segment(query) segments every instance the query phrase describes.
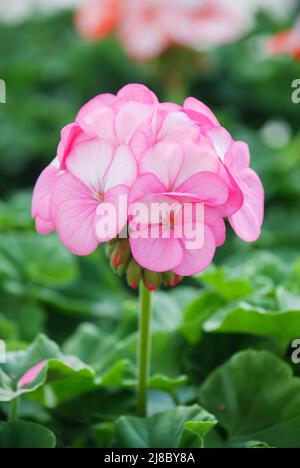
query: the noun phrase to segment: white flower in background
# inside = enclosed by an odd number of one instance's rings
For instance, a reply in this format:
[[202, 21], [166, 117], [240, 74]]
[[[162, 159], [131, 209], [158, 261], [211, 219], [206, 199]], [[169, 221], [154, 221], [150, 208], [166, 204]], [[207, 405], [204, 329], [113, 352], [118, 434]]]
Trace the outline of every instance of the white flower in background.
[[0, 0], [0, 21], [5, 22], [14, 23], [22, 21], [26, 19], [32, 15], [35, 10], [42, 13], [51, 13], [60, 10], [69, 9], [69, 8], [73, 9], [77, 7], [85, 1], [83, 0]]

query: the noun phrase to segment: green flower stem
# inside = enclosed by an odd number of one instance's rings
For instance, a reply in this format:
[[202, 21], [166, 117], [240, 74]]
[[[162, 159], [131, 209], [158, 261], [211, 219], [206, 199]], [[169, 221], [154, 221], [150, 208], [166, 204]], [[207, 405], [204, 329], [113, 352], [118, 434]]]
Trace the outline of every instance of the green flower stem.
[[11, 401], [10, 405], [8, 418], [9, 422], [13, 422], [17, 420], [18, 419], [19, 405], [20, 403], [19, 398], [15, 398], [15, 399]]
[[140, 282], [140, 305], [139, 328], [138, 360], [138, 413], [140, 417], [145, 417], [147, 414], [147, 404], [148, 382], [150, 371], [151, 341], [151, 294], [144, 285], [143, 281]]
[[184, 101], [187, 97], [187, 87], [185, 77], [179, 72], [175, 73], [174, 73], [169, 76], [166, 82], [166, 97], [168, 102], [174, 102], [179, 104], [182, 105]]

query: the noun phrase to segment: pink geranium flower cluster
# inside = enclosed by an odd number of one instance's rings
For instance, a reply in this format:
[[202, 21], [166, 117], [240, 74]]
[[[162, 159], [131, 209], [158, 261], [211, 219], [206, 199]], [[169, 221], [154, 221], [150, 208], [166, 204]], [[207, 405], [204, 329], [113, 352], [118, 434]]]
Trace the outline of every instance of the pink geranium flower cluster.
[[[260, 236], [264, 206], [264, 191], [258, 176], [250, 167], [250, 154], [246, 143], [234, 141], [207, 106], [193, 98], [187, 99], [183, 106], [167, 103], [160, 103], [155, 95], [143, 85], [127, 85], [116, 94], [103, 94], [94, 98], [81, 109], [75, 122], [63, 129], [56, 159], [47, 167], [38, 179], [33, 196], [32, 211], [38, 233], [45, 234], [55, 230], [64, 245], [74, 254], [87, 255], [93, 252], [101, 243], [105, 243], [118, 236], [127, 224], [131, 206], [138, 201], [146, 206], [162, 198], [167, 204], [176, 202], [180, 209], [187, 202], [195, 206], [199, 204], [203, 207], [203, 245], [195, 249], [186, 248], [188, 239], [164, 235], [165, 225], [175, 231], [180, 219], [178, 212], [170, 219], [164, 219], [164, 214], [156, 221], [145, 220], [142, 230], [150, 233], [150, 223], [157, 223], [157, 234], [154, 239], [150, 234], [137, 239], [129, 230], [129, 243], [132, 256], [141, 267], [154, 272], [173, 272], [177, 275], [186, 276], [200, 272], [210, 264], [217, 248], [224, 243], [226, 231], [225, 222], [226, 217], [238, 236], [246, 242], [254, 241]], [[116, 209], [118, 221], [114, 234], [102, 235], [98, 228], [104, 217], [103, 206], [108, 204]], [[119, 202], [122, 197], [129, 201], [124, 208]], [[194, 223], [193, 215], [185, 223]]]
[[228, 6], [228, 0], [87, 0], [77, 13], [75, 19], [77, 28], [83, 37], [94, 40], [103, 38], [109, 33], [115, 31], [129, 55], [139, 60], [145, 60], [159, 55], [170, 46], [175, 44], [191, 48], [203, 47], [227, 43], [241, 36], [246, 29], [248, 18]]

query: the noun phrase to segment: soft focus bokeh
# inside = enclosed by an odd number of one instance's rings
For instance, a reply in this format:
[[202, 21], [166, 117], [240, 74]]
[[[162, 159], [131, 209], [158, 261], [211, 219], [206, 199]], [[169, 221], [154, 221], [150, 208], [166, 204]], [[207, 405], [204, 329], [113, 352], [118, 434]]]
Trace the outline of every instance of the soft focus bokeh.
[[[164, 418], [170, 418], [170, 426], [180, 426], [187, 447], [193, 446], [185, 435], [183, 422], [196, 421], [201, 425], [200, 405], [211, 414], [211, 432], [202, 431], [196, 446], [219, 447], [242, 447], [263, 446], [300, 448], [300, 379], [291, 380], [289, 366], [300, 378], [300, 364], [293, 358], [292, 340], [300, 339], [300, 131], [300, 66], [299, 56], [291, 52], [273, 53], [269, 42], [276, 34], [293, 29], [300, 7], [297, 1], [223, 1], [222, 8], [242, 8], [247, 27], [233, 40], [215, 44], [198, 42], [189, 47], [171, 43], [159, 54], [146, 60], [135, 60], [123, 47], [122, 39], [115, 30], [98, 40], [89, 41], [81, 37], [75, 26], [75, 10], [85, 2], [78, 0], [0, 0], [0, 78], [6, 82], [6, 104], [0, 104], [0, 334], [7, 347], [7, 363], [0, 366], [0, 447], [5, 446], [4, 425], [11, 401], [22, 394], [19, 418], [43, 425], [46, 430], [24, 431], [25, 445], [51, 446], [54, 432], [59, 447], [137, 447], [142, 442], [129, 435], [135, 412], [137, 297], [120, 278], [111, 273], [103, 248], [89, 257], [79, 259], [68, 252], [54, 235], [43, 237], [36, 235], [30, 212], [32, 189], [39, 173], [55, 156], [61, 128], [74, 119], [80, 107], [96, 94], [116, 91], [126, 83], [142, 83], [153, 89], [161, 99], [182, 102], [185, 97], [194, 96], [208, 104], [237, 140], [247, 141], [250, 146], [253, 166], [263, 180], [266, 192], [266, 213], [263, 234], [254, 245], [243, 244], [228, 231], [228, 240], [218, 253], [215, 266], [170, 291], [162, 290], [154, 295], [153, 332], [153, 359], [150, 400], [150, 418], [136, 423], [141, 434], [150, 433], [154, 424], [164, 428]], [[155, 440], [143, 440], [145, 447], [179, 447], [180, 442], [162, 430]], [[47, 361], [37, 379], [22, 390], [17, 390], [17, 382], [29, 369], [42, 362]], [[192, 0], [176, 0], [187, 6]]]

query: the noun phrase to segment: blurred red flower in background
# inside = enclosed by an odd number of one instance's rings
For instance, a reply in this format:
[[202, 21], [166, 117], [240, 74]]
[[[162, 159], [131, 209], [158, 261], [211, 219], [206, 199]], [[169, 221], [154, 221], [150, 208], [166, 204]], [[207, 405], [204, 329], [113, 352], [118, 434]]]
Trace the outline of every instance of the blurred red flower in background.
[[269, 50], [272, 55], [279, 55], [286, 54], [290, 55], [297, 60], [300, 60], [300, 19], [299, 17], [295, 25], [292, 29], [282, 31], [277, 34], [270, 39], [269, 44]]

